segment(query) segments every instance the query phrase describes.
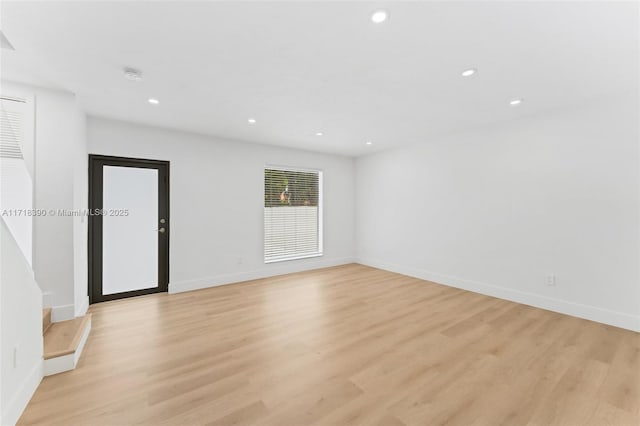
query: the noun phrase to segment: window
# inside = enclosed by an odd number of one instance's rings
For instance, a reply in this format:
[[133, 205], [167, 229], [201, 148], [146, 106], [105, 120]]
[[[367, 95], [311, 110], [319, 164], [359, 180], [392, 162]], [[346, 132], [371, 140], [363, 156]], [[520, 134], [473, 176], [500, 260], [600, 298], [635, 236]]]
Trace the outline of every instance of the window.
[[266, 167], [264, 173], [264, 263], [318, 256], [322, 255], [322, 172], [318, 171], [289, 169], [285, 168]]
[[[0, 210], [6, 213], [3, 218], [8, 228], [29, 264], [32, 265], [33, 218], [32, 214], [27, 214], [33, 207], [33, 187], [32, 178], [34, 161], [33, 160], [34, 145], [33, 140], [34, 128], [33, 96], [26, 96], [19, 98], [2, 94], [0, 98]], [[25, 214], [15, 213], [20, 211]]]

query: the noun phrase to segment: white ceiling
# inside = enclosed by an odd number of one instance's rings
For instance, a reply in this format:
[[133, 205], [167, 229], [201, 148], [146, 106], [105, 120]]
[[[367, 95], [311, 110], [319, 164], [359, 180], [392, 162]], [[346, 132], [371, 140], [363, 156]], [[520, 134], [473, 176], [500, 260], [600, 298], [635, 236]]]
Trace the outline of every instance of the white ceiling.
[[[2, 2], [1, 28], [17, 51], [2, 50], [2, 78], [73, 91], [89, 114], [241, 140], [356, 156], [402, 144], [425, 142], [438, 135], [505, 120], [638, 89], [639, 33], [638, 3], [588, 2], [223, 2]], [[122, 78], [125, 65], [143, 70], [144, 80], [137, 83]], [[370, 14], [381, 6], [389, 11], [390, 19], [382, 24], [372, 24]], [[480, 71], [471, 78], [462, 78], [459, 73], [472, 66]], [[520, 107], [510, 107], [507, 102], [516, 96], [526, 99]], [[146, 103], [149, 96], [160, 99], [158, 107]], [[256, 125], [247, 124], [248, 117], [256, 117]]]

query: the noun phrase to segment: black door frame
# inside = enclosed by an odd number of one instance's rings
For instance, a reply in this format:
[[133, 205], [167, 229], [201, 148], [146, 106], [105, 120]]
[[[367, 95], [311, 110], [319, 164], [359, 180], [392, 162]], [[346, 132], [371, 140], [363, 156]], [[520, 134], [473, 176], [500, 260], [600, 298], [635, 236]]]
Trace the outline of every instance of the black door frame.
[[[169, 180], [170, 162], [165, 161], [109, 156], [89, 154], [89, 203], [88, 236], [88, 288], [90, 304], [129, 297], [168, 291], [169, 273], [169, 237], [170, 233]], [[105, 165], [112, 166], [158, 169], [158, 226], [166, 228], [164, 233], [158, 232], [158, 287], [131, 291], [107, 295], [102, 295], [102, 216], [101, 212], [103, 208], [103, 169]], [[165, 223], [160, 224], [160, 218], [165, 218]]]

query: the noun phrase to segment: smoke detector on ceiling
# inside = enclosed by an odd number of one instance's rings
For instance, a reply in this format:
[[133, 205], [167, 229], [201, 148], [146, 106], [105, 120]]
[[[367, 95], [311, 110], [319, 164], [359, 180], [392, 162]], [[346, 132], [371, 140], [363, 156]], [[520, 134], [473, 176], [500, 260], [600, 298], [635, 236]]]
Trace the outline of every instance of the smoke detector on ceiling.
[[123, 71], [124, 71], [124, 75], [128, 80], [135, 81], [141, 81], [142, 79], [142, 72], [139, 70], [134, 68], [126, 67], [125, 67]]

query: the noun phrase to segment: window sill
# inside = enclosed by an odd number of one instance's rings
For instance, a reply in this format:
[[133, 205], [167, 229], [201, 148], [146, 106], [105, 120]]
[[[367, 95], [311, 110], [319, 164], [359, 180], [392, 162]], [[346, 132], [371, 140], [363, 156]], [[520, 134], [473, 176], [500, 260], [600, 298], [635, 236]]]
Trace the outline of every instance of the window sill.
[[299, 256], [287, 257], [274, 259], [266, 260], [264, 262], [265, 264], [283, 262], [287, 261], [305, 259], [318, 257], [322, 257], [324, 253], [316, 253], [312, 254]]

